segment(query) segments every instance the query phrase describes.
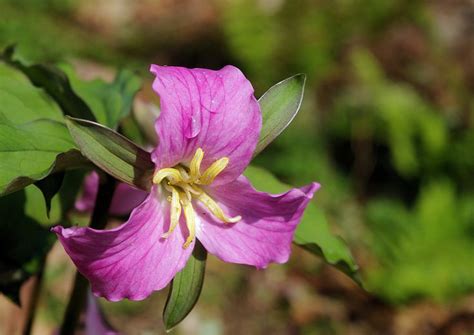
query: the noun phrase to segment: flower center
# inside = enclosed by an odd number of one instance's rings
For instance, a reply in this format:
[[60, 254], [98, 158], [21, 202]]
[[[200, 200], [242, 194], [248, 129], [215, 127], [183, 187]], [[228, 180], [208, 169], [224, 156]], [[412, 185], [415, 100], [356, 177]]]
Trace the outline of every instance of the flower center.
[[221, 207], [203, 190], [202, 186], [209, 186], [214, 180], [227, 166], [229, 162], [228, 158], [224, 157], [211, 164], [202, 174], [200, 170], [204, 153], [202, 149], [198, 148], [190, 164], [189, 168], [181, 165], [178, 165], [172, 168], [166, 168], [156, 171], [153, 177], [153, 184], [161, 184], [170, 194], [167, 199], [171, 204], [170, 219], [171, 217], [169, 231], [161, 236], [166, 239], [178, 225], [182, 211], [184, 215], [189, 234], [183, 246], [184, 250], [191, 244], [195, 237], [196, 213], [192, 204], [193, 199], [200, 201], [215, 217], [225, 223], [234, 223], [241, 220], [241, 216], [231, 217], [226, 216]]

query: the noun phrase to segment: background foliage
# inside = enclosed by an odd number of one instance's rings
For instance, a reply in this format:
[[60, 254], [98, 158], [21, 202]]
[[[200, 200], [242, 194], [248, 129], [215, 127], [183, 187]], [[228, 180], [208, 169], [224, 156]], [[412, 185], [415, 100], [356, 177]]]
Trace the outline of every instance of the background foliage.
[[[288, 267], [271, 267], [264, 272], [228, 265], [223, 272], [220, 263], [211, 257], [208, 261], [208, 273], [200, 302], [193, 313], [176, 331], [185, 334], [191, 330], [203, 334], [271, 333], [276, 334], [466, 334], [474, 330], [474, 183], [474, 71], [473, 8], [469, 1], [285, 0], [176, 1], [0, 0], [0, 48], [15, 42], [21, 59], [33, 62], [71, 63], [81, 77], [87, 80], [102, 77], [112, 83], [96, 82], [102, 96], [91, 96], [79, 79], [70, 82], [101, 115], [95, 115], [113, 128], [117, 120], [107, 120], [107, 109], [130, 105], [131, 101], [116, 101], [110, 91], [133, 92], [137, 84], [129, 78], [130, 87], [120, 84], [131, 75], [126, 71], [116, 75], [113, 69], [119, 67], [135, 70], [146, 80], [134, 112], [158, 102], [150, 88], [151, 77], [146, 70], [150, 63], [211, 67], [232, 63], [240, 67], [253, 83], [258, 96], [275, 83], [296, 73], [306, 73], [307, 84], [301, 112], [287, 130], [257, 157], [255, 163], [268, 169], [286, 183], [300, 185], [315, 180], [323, 185], [315, 200], [325, 212], [332, 229], [343, 236], [354, 251], [369, 293], [365, 293], [342, 275], [316, 261], [305, 252], [296, 249]], [[157, 331], [165, 294], [158, 294], [145, 303], [104, 304], [112, 323], [131, 334]], [[48, 329], [59, 322], [68, 281], [64, 279], [71, 270], [59, 247], [50, 258], [51, 268], [46, 275], [49, 285], [42, 302], [46, 308], [39, 327]], [[47, 225], [60, 218], [59, 195], [53, 201], [53, 211]], [[34, 197], [35, 186], [29, 186], [22, 194], [9, 194], [8, 202], [19, 196]], [[37, 197], [29, 211], [44, 211]], [[25, 272], [35, 265], [25, 259]], [[60, 65], [65, 72], [72, 71], [69, 65]], [[23, 220], [30, 220], [40, 214], [30, 214]], [[12, 308], [2, 300], [2, 309]], [[143, 140], [130, 130], [136, 141]], [[17, 125], [26, 120], [15, 120]]]

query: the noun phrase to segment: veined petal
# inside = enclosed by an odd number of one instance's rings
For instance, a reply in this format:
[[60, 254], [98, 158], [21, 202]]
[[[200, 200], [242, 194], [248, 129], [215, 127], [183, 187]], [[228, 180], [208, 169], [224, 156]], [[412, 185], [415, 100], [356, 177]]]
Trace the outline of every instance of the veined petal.
[[189, 164], [198, 148], [202, 148], [204, 155], [202, 163], [202, 172], [214, 162], [224, 157], [229, 157], [229, 164], [223, 172], [214, 180], [215, 185], [224, 184], [237, 178], [249, 163], [256, 146], [261, 128], [261, 114], [259, 105], [253, 94], [253, 88], [250, 83], [238, 69], [232, 66], [227, 66], [218, 71], [203, 69], [191, 69], [152, 65], [150, 71], [156, 75], [153, 87], [160, 97], [161, 112], [155, 124], [155, 128], [159, 139], [159, 145], [152, 154], [152, 158], [158, 169], [174, 166], [179, 163]]
[[240, 215], [242, 219], [236, 223], [225, 224], [218, 220], [202, 206], [197, 206], [200, 223], [197, 228], [197, 236], [209, 253], [213, 254], [226, 262], [252, 265], [258, 268], [265, 268], [270, 262], [284, 263], [289, 259], [294, 232], [308, 203], [319, 186], [316, 182], [303, 187], [292, 189], [284, 194], [274, 195], [256, 191], [244, 176], [240, 176], [237, 180], [228, 184], [213, 188], [208, 192], [217, 201], [227, 215], [232, 216]]
[[116, 229], [108, 230], [96, 230], [84, 227], [78, 227], [66, 229], [60, 226], [56, 226], [52, 229], [58, 236], [61, 243], [79, 270], [91, 283], [92, 290], [95, 295], [104, 297], [109, 300], [116, 301], [125, 298], [132, 300], [141, 300], [149, 296], [153, 291], [163, 289], [179, 271], [183, 268], [193, 249], [193, 245], [186, 249], [182, 248], [188, 234], [185, 224], [180, 224], [168, 238], [164, 239], [162, 235], [169, 230], [169, 206], [164, 197], [159, 192], [159, 188], [154, 187], [145, 201], [132, 212], [128, 221]]
[[[120, 216], [128, 215], [132, 210], [144, 201], [148, 194], [148, 193], [142, 190], [134, 188], [126, 183], [119, 183], [115, 190], [109, 212], [113, 215]], [[97, 195], [99, 183], [99, 175], [94, 171], [85, 177], [84, 182], [82, 195], [76, 200], [75, 207], [78, 211], [85, 212], [92, 212], [94, 207], [95, 202]]]

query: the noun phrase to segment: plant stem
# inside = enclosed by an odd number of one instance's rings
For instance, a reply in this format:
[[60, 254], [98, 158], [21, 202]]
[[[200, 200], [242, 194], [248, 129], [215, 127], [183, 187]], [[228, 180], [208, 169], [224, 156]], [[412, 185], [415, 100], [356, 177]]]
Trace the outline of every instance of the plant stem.
[[[77, 327], [81, 314], [85, 307], [88, 289], [88, 280], [78, 272], [76, 273], [74, 284], [65, 313], [62, 325], [61, 324], [60, 335], [73, 335]], [[104, 229], [107, 222], [109, 208], [111, 203], [116, 183], [112, 177], [105, 175], [101, 183], [100, 183], [95, 204], [89, 227], [96, 229]]]
[[23, 335], [30, 335], [32, 330], [33, 325], [36, 313], [36, 311], [40, 295], [46, 263], [46, 257], [44, 257], [41, 262], [40, 270], [37, 274], [33, 284], [30, 300], [28, 305], [26, 321], [23, 331]]

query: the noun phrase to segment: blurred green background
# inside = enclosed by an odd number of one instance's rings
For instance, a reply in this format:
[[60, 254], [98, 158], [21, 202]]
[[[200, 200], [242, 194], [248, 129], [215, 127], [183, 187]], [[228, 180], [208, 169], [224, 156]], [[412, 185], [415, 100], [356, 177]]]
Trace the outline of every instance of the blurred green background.
[[[149, 63], [217, 68], [230, 63], [240, 67], [254, 85], [257, 97], [275, 83], [296, 73], [306, 73], [307, 83], [303, 106], [295, 122], [253, 162], [270, 170], [285, 182], [301, 185], [314, 180], [323, 184], [315, 199], [328, 217], [332, 229], [348, 242], [360, 266], [368, 292], [363, 291], [346, 277], [297, 247], [288, 266], [273, 266], [263, 271], [222, 263], [211, 258], [202, 297], [195, 310], [177, 330], [177, 334], [470, 334], [474, 331], [474, 41], [474, 4], [469, 0], [436, 1], [406, 0], [267, 0], [188, 1], [63, 0], [0, 0], [0, 48], [16, 42], [18, 53], [26, 60], [56, 63], [70, 62], [87, 78], [111, 76], [118, 67], [138, 70], [147, 81], [139, 100], [158, 102], [150, 87], [152, 78], [148, 71]], [[110, 322], [126, 334], [161, 334], [161, 310], [167, 293], [161, 292], [144, 302], [103, 303]], [[37, 333], [49, 333], [61, 319], [72, 269], [61, 248], [56, 248], [51, 256]], [[3, 299], [0, 308], [15, 312]]]

